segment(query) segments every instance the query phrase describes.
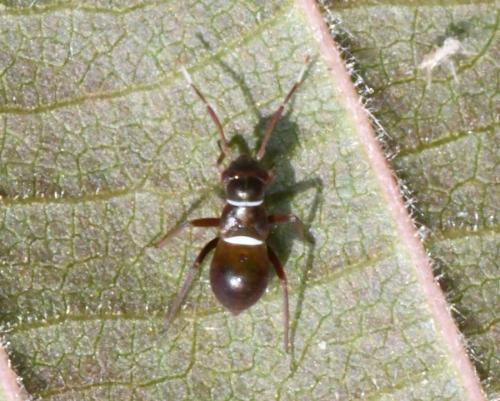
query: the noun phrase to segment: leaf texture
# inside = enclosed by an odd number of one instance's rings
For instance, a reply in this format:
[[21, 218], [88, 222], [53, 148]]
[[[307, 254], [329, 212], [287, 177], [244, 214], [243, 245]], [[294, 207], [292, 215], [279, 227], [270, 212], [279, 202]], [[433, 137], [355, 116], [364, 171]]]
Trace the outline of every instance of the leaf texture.
[[[491, 2], [476, 2], [472, 4], [449, 2], [444, 6], [431, 3], [402, 7], [384, 3], [349, 6], [341, 9], [329, 7], [339, 21], [339, 37], [353, 54], [367, 82], [373, 89], [373, 107], [377, 110], [376, 115], [389, 134], [388, 147], [395, 154], [393, 166], [409, 187], [417, 218], [426, 228], [426, 248], [436, 262], [436, 275], [441, 277], [441, 285], [449, 294], [450, 303], [454, 305], [456, 319], [469, 344], [471, 353], [490, 399], [496, 399], [500, 393], [500, 364], [499, 353], [500, 333], [498, 329], [500, 282], [498, 259], [498, 201], [499, 197], [498, 144], [498, 57], [499, 51], [498, 30], [500, 15]], [[465, 54], [454, 54], [432, 71], [432, 82], [429, 87], [424, 71], [418, 68], [425, 56], [442, 46], [447, 36], [461, 41]], [[454, 63], [457, 76], [455, 81], [448, 60]]]
[[[0, 15], [0, 190], [3, 199], [0, 208], [0, 324], [14, 365], [31, 395], [46, 400], [147, 400], [151, 399], [266, 400], [466, 400], [463, 387], [434, 323], [408, 254], [396, 231], [395, 225], [333, 78], [320, 56], [313, 33], [301, 11], [291, 2], [219, 1], [68, 2], [6, 3]], [[226, 131], [254, 149], [262, 134], [262, 128], [293, 82], [307, 53], [316, 59], [270, 143], [266, 163], [275, 167], [276, 181], [269, 197], [270, 211], [295, 211], [311, 228], [315, 246], [300, 243], [285, 226], [274, 231], [271, 242], [286, 265], [291, 292], [293, 353], [288, 357], [282, 350], [281, 292], [275, 279], [268, 292], [255, 307], [235, 318], [218, 306], [208, 286], [206, 266], [167, 335], [161, 335], [165, 312], [180, 287], [184, 273], [200, 249], [215, 233], [192, 230], [159, 251], [148, 247], [157, 236], [187, 218], [219, 215], [222, 203], [217, 195], [216, 132], [202, 105], [187, 87], [174, 62], [180, 56], [223, 120]]]

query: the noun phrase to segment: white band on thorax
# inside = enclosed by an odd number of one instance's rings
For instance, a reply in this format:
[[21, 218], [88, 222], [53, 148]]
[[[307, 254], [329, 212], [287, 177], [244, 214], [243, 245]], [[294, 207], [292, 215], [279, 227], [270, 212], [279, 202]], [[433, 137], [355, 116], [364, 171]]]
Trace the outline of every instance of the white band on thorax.
[[227, 203], [233, 206], [240, 207], [253, 207], [261, 205], [263, 202], [263, 200], [253, 201], [238, 201], [227, 199]]

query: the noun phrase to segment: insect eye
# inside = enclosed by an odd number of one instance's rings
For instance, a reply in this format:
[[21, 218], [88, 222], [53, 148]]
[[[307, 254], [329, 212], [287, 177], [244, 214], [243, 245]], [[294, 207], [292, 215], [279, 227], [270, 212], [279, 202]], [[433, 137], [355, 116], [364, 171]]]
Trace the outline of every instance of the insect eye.
[[234, 177], [230, 172], [226, 170], [226, 171], [223, 172], [221, 178], [224, 183], [226, 183], [231, 181], [235, 178]]

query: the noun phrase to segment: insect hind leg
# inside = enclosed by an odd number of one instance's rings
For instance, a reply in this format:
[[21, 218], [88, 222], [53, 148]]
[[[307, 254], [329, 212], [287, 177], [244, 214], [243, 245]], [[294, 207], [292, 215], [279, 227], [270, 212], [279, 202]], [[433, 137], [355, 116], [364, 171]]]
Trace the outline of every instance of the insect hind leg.
[[177, 295], [175, 300], [168, 312], [166, 318], [166, 326], [164, 332], [168, 330], [171, 322], [175, 316], [183, 301], [190, 289], [194, 278], [200, 267], [203, 261], [210, 252], [216, 247], [220, 237], [216, 237], [207, 243], [202, 249], [199, 253], [190, 269], [189, 269], [187, 273], [180, 291]]
[[286, 275], [282, 264], [277, 256], [269, 245], [267, 248], [269, 258], [281, 283], [283, 296], [283, 318], [284, 340], [284, 347], [286, 352], [288, 351], [289, 341], [289, 308], [288, 287]]

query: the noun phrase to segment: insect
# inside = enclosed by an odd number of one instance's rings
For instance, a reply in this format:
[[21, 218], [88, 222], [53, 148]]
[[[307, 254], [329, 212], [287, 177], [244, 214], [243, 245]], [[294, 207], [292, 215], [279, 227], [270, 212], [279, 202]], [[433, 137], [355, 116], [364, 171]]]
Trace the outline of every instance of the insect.
[[442, 64], [447, 64], [455, 81], [458, 82], [458, 77], [456, 73], [455, 66], [453, 62], [452, 57], [458, 54], [462, 54], [468, 56], [473, 55], [466, 50], [465, 50], [461, 42], [457, 39], [452, 37], [447, 37], [444, 41], [442, 46], [435, 49], [423, 57], [422, 61], [419, 65], [418, 68], [426, 71], [427, 81], [427, 86], [431, 87], [431, 74], [433, 69]]
[[[219, 302], [233, 314], [237, 315], [257, 302], [263, 294], [267, 286], [270, 267], [272, 265], [281, 283], [283, 298], [284, 347], [288, 350], [289, 336], [289, 308], [287, 278], [283, 266], [273, 249], [266, 243], [271, 225], [288, 222], [294, 224], [299, 234], [303, 236], [304, 230], [302, 222], [293, 214], [267, 214], [264, 204], [264, 195], [273, 178], [272, 173], [261, 166], [261, 161], [265, 154], [267, 144], [276, 124], [290, 99], [299, 87], [310, 61], [308, 56], [305, 63], [293, 85], [278, 108], [272, 116], [265, 130], [262, 142], [255, 156], [241, 155], [231, 162], [226, 169], [221, 169], [221, 182], [225, 192], [225, 204], [220, 217], [202, 218], [190, 220], [171, 230], [154, 245], [160, 247], [187, 227], [218, 227], [219, 235], [207, 243], [200, 251], [191, 268], [187, 273], [183, 284], [167, 314], [167, 329], [181, 305], [190, 288], [197, 271], [208, 254], [215, 249], [210, 269], [210, 281], [213, 292]], [[195, 84], [184, 65], [179, 62], [179, 68], [187, 82], [204, 104], [209, 115], [216, 127], [220, 137], [219, 142], [222, 153], [219, 165], [225, 157], [230, 158], [230, 151], [223, 127], [215, 111]]]

